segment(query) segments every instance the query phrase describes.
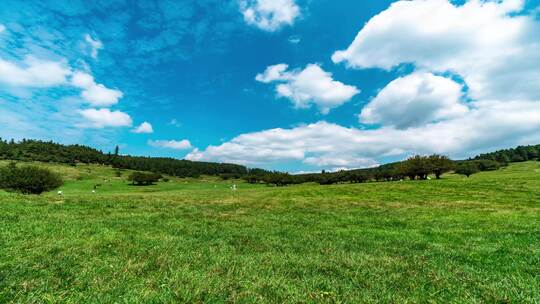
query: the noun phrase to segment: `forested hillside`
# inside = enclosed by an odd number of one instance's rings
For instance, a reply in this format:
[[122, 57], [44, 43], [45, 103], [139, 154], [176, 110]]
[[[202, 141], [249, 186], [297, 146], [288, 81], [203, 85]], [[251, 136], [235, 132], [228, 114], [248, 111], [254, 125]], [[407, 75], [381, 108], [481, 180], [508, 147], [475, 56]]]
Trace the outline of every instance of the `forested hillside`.
[[20, 161], [30, 161], [51, 162], [72, 164], [81, 163], [88, 163], [110, 165], [116, 168], [157, 172], [164, 174], [182, 177], [196, 177], [200, 175], [220, 175], [224, 174], [239, 175], [245, 175], [249, 170], [244, 166], [233, 164], [201, 162], [197, 162], [167, 158], [139, 157], [120, 155], [118, 149], [112, 153], [104, 153], [96, 149], [81, 145], [63, 145], [52, 142], [48, 142], [36, 140], [23, 140], [19, 142], [11, 141], [5, 141], [0, 138], [0, 159], [6, 159]]
[[488, 160], [492, 160], [496, 161], [500, 163], [521, 162], [531, 160], [537, 160], [540, 156], [540, 145], [533, 146], [520, 146], [516, 148], [510, 149], [506, 149], [493, 152], [489, 153], [481, 154], [474, 158], [477, 160], [481, 159]]

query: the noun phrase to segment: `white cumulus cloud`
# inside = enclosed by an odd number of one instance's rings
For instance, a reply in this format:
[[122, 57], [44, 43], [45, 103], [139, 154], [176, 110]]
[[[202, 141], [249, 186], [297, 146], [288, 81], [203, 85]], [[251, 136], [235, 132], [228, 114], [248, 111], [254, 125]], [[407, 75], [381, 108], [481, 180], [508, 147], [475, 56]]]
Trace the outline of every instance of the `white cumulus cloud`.
[[[535, 144], [540, 140], [540, 24], [536, 17], [524, 12], [524, 0], [470, 1], [460, 5], [444, 0], [413, 0], [396, 2], [365, 24], [349, 47], [342, 51], [335, 52], [332, 58], [335, 63], [343, 62], [350, 68], [361, 69], [376, 68], [394, 70], [405, 64], [411, 64], [416, 72], [396, 79], [383, 88], [361, 111], [360, 122], [381, 125], [375, 129], [347, 128], [323, 122], [289, 129], [277, 129], [242, 135], [222, 145], [209, 147], [195, 155], [200, 159], [238, 159], [246, 163], [269, 163], [263, 158], [257, 157], [257, 151], [295, 151], [296, 159], [309, 164], [330, 165], [325, 160], [337, 160], [333, 165], [344, 167], [346, 163], [383, 160], [388, 157], [399, 158], [415, 153], [443, 153], [455, 158], [471, 156], [481, 152], [523, 144]], [[286, 81], [287, 67], [281, 66], [274, 67], [258, 77], [261, 82]], [[291, 160], [276, 154], [280, 160]]]
[[278, 96], [286, 98], [292, 102], [296, 108], [307, 108], [313, 105], [317, 106], [321, 113], [326, 114], [332, 109], [340, 106], [349, 101], [360, 92], [356, 87], [344, 84], [333, 79], [331, 73], [325, 71], [317, 64], [308, 64], [305, 69], [288, 71], [288, 65], [284, 64], [279, 64], [268, 67], [265, 72], [256, 76], [256, 80], [263, 83], [268, 83], [277, 82], [276, 91]]
[[533, 15], [515, 14], [523, 9], [524, 1], [520, 0], [485, 1], [469, 1], [462, 5], [453, 4], [447, 0], [414, 0], [395, 2], [386, 10], [371, 19], [360, 31], [350, 46], [345, 50], [335, 52], [332, 58], [334, 62], [344, 62], [349, 66], [355, 68], [380, 68], [388, 70], [406, 63], [411, 63], [420, 69], [435, 72], [448, 72], [460, 75], [468, 85], [470, 98], [503, 100], [524, 99], [540, 99], [540, 34], [540, 23]]
[[148, 143], [150, 146], [163, 148], [167, 148], [177, 150], [186, 150], [191, 149], [193, 148], [189, 140], [184, 139], [179, 141], [173, 140], [149, 140]]
[[116, 104], [123, 95], [121, 91], [114, 89], [110, 89], [101, 84], [96, 83], [93, 76], [87, 73], [79, 71], [73, 72], [71, 68], [65, 62], [65, 60], [55, 61], [39, 59], [32, 56], [26, 56], [22, 62], [14, 62], [0, 59], [0, 83], [11, 87], [30, 88], [49, 88], [64, 85], [70, 85], [82, 89], [81, 97], [93, 106], [102, 107], [110, 106]]
[[461, 116], [468, 112], [468, 107], [461, 102], [462, 96], [462, 86], [451, 79], [427, 73], [418, 72], [397, 79], [388, 84], [368, 105], [363, 108], [360, 117], [361, 122], [371, 124], [378, 123], [387, 126], [394, 126], [400, 129], [424, 125], [428, 123], [450, 118]]
[[296, 19], [300, 16], [300, 9], [294, 0], [240, 0], [240, 9], [246, 23], [253, 25], [263, 30], [272, 32], [278, 30], [286, 25], [292, 25]]
[[147, 122], [144, 122], [139, 125], [139, 126], [132, 130], [133, 133], [142, 134], [149, 134], [153, 133], [153, 128], [151, 124]]
[[83, 89], [81, 97], [93, 106], [104, 107], [113, 105], [118, 103], [119, 99], [123, 97], [123, 93], [121, 91], [114, 89], [110, 89], [101, 84], [95, 83], [93, 76], [83, 72], [78, 71], [73, 74], [71, 81], [74, 86]]
[[0, 59], [0, 82], [6, 85], [20, 87], [41, 88], [57, 86], [67, 83], [67, 78], [71, 73], [70, 67], [61, 61], [56, 61], [42, 60], [31, 56], [27, 56], [20, 65], [13, 62]]
[[256, 80], [263, 83], [270, 83], [276, 81], [281, 81], [286, 80], [290, 77], [285, 73], [287, 70], [289, 66], [286, 64], [277, 64], [267, 67], [264, 73], [259, 74], [256, 76]]
[[132, 125], [132, 121], [131, 117], [127, 114], [123, 112], [119, 111], [112, 111], [109, 109], [85, 109], [79, 111], [82, 117], [86, 119], [87, 123], [80, 124], [80, 127], [93, 128], [116, 127], [128, 127]]
[[413, 153], [427, 154], [432, 153], [441, 153], [456, 158], [467, 157], [482, 152], [504, 147], [540, 141], [540, 103], [523, 101], [503, 102], [492, 102], [473, 102], [469, 111], [462, 116], [420, 126], [403, 129], [389, 127], [367, 130], [349, 128], [326, 122], [320, 122], [288, 129], [274, 129], [240, 135], [232, 140], [217, 146], [209, 146], [204, 151], [194, 150], [185, 158], [194, 160], [229, 162], [270, 167], [274, 164], [292, 161], [296, 161], [325, 168], [371, 166], [386, 157], [404, 158]]

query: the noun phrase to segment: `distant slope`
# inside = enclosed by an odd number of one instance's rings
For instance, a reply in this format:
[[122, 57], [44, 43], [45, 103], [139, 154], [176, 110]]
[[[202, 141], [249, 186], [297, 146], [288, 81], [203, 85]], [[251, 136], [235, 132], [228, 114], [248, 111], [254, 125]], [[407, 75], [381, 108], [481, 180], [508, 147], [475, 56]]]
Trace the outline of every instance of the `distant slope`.
[[196, 177], [200, 175], [219, 175], [223, 174], [237, 176], [245, 175], [248, 171], [246, 167], [241, 165], [222, 163], [198, 162], [168, 158], [138, 157], [133, 156], [117, 155], [109, 153], [106, 154], [96, 149], [82, 145], [64, 145], [52, 142], [48, 142], [36, 140], [23, 140], [19, 142], [12, 141], [8, 142], [0, 138], [0, 159], [23, 161], [31, 161], [50, 162], [70, 164], [82, 163], [110, 165], [116, 168], [138, 170], [151, 171], [173, 176], [186, 177]]

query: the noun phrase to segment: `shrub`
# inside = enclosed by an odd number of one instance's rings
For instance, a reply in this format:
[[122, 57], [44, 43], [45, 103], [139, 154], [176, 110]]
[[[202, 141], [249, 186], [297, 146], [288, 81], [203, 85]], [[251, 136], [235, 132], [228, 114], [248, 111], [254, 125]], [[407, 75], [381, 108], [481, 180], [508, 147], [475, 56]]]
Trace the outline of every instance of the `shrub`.
[[151, 185], [159, 181], [162, 177], [160, 174], [153, 173], [139, 172], [134, 172], [129, 176], [128, 180], [132, 182], [133, 185]]
[[482, 171], [492, 171], [500, 169], [501, 165], [497, 161], [491, 160], [476, 160], [474, 161], [477, 165], [479, 170]]
[[219, 175], [222, 180], [239, 179], [243, 176], [241, 174], [233, 173], [224, 173]]
[[59, 187], [63, 184], [62, 178], [58, 174], [47, 169], [34, 166], [28, 166], [18, 167], [13, 163], [0, 169], [0, 188], [7, 190], [20, 192], [26, 194], [41, 194], [41, 193], [53, 190]]

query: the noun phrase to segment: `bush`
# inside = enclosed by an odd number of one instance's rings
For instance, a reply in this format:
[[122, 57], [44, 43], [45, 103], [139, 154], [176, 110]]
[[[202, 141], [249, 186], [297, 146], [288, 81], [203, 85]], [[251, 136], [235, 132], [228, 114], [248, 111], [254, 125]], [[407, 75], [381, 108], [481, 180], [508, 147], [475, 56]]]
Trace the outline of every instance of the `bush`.
[[239, 179], [243, 176], [243, 175], [235, 173], [224, 173], [219, 175], [222, 180]]
[[501, 165], [497, 161], [491, 160], [476, 160], [474, 161], [477, 165], [479, 170], [482, 171], [494, 171], [500, 169]]
[[62, 178], [58, 174], [47, 169], [34, 166], [28, 166], [18, 167], [13, 163], [0, 169], [0, 188], [7, 190], [20, 192], [26, 194], [41, 194], [41, 193], [53, 190], [59, 187], [63, 184]]
[[159, 181], [162, 177], [160, 174], [152, 173], [138, 172], [134, 172], [129, 176], [128, 180], [132, 182], [133, 185], [151, 185]]

